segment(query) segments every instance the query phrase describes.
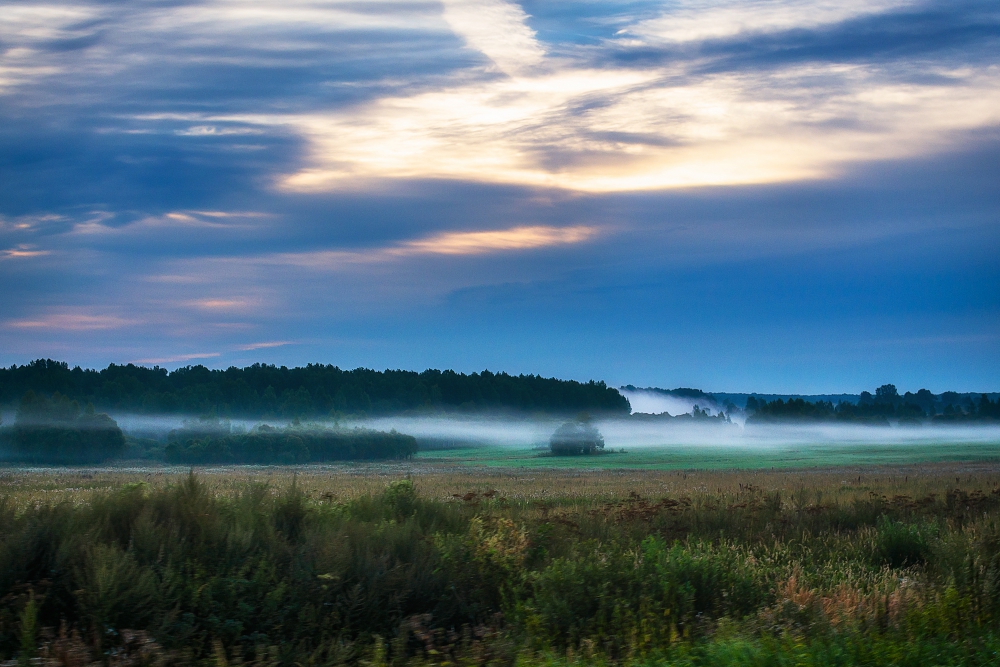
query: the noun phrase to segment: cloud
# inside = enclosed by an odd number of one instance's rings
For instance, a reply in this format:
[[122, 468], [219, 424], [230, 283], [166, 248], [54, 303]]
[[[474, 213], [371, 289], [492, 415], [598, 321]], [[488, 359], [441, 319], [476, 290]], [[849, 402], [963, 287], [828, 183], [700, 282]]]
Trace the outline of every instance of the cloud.
[[898, 82], [865, 67], [807, 65], [766, 75], [725, 73], [672, 81], [646, 71], [572, 71], [530, 78], [475, 83], [404, 98], [387, 98], [346, 112], [269, 121], [289, 124], [310, 142], [310, 165], [281, 179], [280, 186], [291, 192], [311, 192], [349, 188], [374, 179], [441, 178], [604, 192], [790, 181], [834, 177], [849, 163], [922, 155], [948, 147], [956, 133], [1000, 123], [1000, 73], [991, 69], [939, 70], [937, 82]]
[[30, 330], [35, 329], [65, 331], [85, 331], [118, 329], [137, 324], [137, 321], [116, 316], [104, 315], [94, 315], [81, 313], [63, 312], [35, 318], [8, 320], [5, 324], [9, 328]]
[[803, 30], [841, 22], [860, 16], [884, 13], [915, 4], [910, 0], [682, 0], [671, 4], [664, 12], [655, 18], [644, 20], [621, 30], [619, 34], [633, 36], [645, 44], [660, 42], [671, 43], [685, 43], [716, 39], [749, 33], [767, 33], [794, 29]]
[[212, 353], [197, 353], [174, 355], [174, 356], [146, 358], [133, 360], [131, 363], [142, 364], [164, 364], [204, 359], [210, 359], [220, 357], [221, 353], [214, 352]]
[[[102, 99], [128, 99], [101, 131], [149, 133], [159, 141], [217, 142], [212, 159], [220, 160], [225, 151], [268, 150], [278, 137], [301, 140], [306, 149], [286, 166], [271, 156], [257, 159], [286, 193], [363, 191], [378, 182], [443, 179], [600, 193], [833, 178], [859, 162], [932, 154], [952, 145], [961, 132], [1000, 124], [1000, 77], [995, 58], [1000, 18], [988, 2], [916, 3], [900, 0], [775, 0], [771, 1], [687, 0], [661, 7], [653, 18], [650, 5], [616, 7], [609, 15], [583, 19], [592, 8], [564, 9], [568, 21], [615, 24], [617, 32], [583, 46], [549, 28], [545, 42], [522, 6], [502, 0], [449, 0], [440, 6], [418, 2], [393, 2], [370, 6], [348, 2], [241, 3], [213, 0], [118, 12], [94, 5], [28, 5], [0, 35], [14, 48], [61, 72], [35, 75], [36, 88], [20, 86], [17, 100], [72, 99], [89, 108]], [[45, 44], [99, 33], [99, 44], [70, 56]], [[190, 171], [206, 159], [203, 153], [180, 159]], [[476, 50], [494, 65], [466, 57]], [[191, 193], [211, 180], [187, 184]]]
[[11, 259], [29, 258], [48, 255], [50, 252], [46, 250], [39, 250], [31, 245], [23, 244], [13, 248], [0, 250], [0, 260]]
[[340, 250], [287, 253], [265, 256], [261, 262], [318, 267], [384, 263], [407, 257], [424, 256], [466, 256], [529, 250], [582, 243], [594, 238], [600, 231], [595, 227], [581, 225], [565, 227], [535, 225], [513, 227], [509, 229], [466, 232], [445, 232], [420, 239], [402, 242], [393, 246], [358, 251]]
[[[996, 329], [997, 159], [1000, 17], [995, 1], [814, 0], [555, 3], [311, 0], [192, 0], [125, 4], [80, 0], [27, 0], [5, 8], [0, 30], [0, 250], [1, 352], [10, 363], [46, 353], [79, 362], [178, 358], [189, 352], [219, 350], [212, 364], [258, 360], [372, 365], [493, 367], [659, 384], [682, 372], [694, 384], [713, 368], [744, 378], [872, 373], [894, 378], [897, 367], [945, 377], [986, 378], [997, 354], [995, 340], [943, 342]], [[866, 340], [915, 337], [904, 353], [889, 348], [873, 362], [859, 344], [841, 356], [828, 351], [862, 331]], [[300, 342], [238, 351], [241, 341]]]
[[235, 349], [242, 351], [250, 351], [262, 349], [268, 349], [286, 346], [296, 344], [292, 341], [270, 341], [264, 342], [252, 343], [239, 346]]
[[185, 305], [189, 305], [201, 309], [212, 311], [242, 311], [252, 307], [256, 304], [252, 301], [247, 299], [232, 299], [206, 298], [185, 302]]
[[469, 47], [479, 51], [495, 63], [498, 68], [509, 75], [518, 75], [541, 63], [545, 53], [537, 41], [535, 34], [526, 24], [527, 16], [519, 5], [501, 0], [444, 0], [444, 18], [452, 29], [461, 36]]
[[426, 254], [453, 255], [473, 255], [504, 251], [533, 249], [550, 246], [580, 243], [591, 239], [599, 231], [593, 227], [579, 226], [560, 228], [545, 226], [524, 226], [501, 230], [470, 232], [447, 232], [424, 239], [406, 242], [386, 252], [400, 256]]

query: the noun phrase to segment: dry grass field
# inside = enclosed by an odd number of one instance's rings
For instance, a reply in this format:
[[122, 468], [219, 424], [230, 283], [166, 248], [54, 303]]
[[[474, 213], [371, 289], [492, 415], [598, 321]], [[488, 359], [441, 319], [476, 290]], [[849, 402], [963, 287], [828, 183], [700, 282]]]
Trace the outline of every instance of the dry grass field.
[[875, 494], [888, 497], [902, 496], [919, 497], [955, 489], [987, 493], [1000, 486], [1000, 461], [927, 463], [884, 466], [838, 466], [800, 469], [748, 470], [677, 470], [471, 467], [464, 465], [425, 464], [412, 462], [345, 465], [192, 467], [163, 466], [159, 467], [44, 468], [18, 467], [0, 468], [0, 494], [8, 494], [19, 503], [86, 502], [93, 494], [111, 491], [129, 483], [143, 482], [155, 488], [181, 482], [193, 469], [204, 485], [223, 495], [233, 495], [252, 482], [269, 484], [273, 493], [279, 493], [295, 480], [304, 493], [313, 498], [343, 501], [380, 493], [393, 480], [411, 478], [420, 497], [441, 500], [492, 491], [512, 502], [603, 502], [638, 494], [643, 497], [686, 496], [734, 497], [749, 486], [768, 492], [780, 491], [788, 497], [819, 491], [826, 502], [846, 503]]

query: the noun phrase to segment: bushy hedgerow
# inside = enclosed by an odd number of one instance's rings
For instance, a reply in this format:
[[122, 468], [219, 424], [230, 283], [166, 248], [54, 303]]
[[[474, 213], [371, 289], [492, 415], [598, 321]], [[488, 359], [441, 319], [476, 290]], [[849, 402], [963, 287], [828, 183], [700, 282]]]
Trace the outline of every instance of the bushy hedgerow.
[[332, 461], [392, 459], [408, 458], [417, 452], [417, 443], [414, 437], [393, 431], [387, 432], [359, 428], [347, 429], [314, 427], [277, 429], [262, 425], [247, 433], [232, 433], [227, 430], [190, 428], [180, 429], [170, 432], [164, 454], [169, 463], [196, 464], [217, 464], [234, 463], [257, 464], [287, 464]]

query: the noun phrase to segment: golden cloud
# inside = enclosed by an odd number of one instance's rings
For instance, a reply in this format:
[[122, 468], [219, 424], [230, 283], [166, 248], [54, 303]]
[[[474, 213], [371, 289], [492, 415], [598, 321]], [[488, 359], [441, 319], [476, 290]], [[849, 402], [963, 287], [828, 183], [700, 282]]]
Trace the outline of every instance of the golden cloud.
[[393, 246], [356, 251], [322, 251], [299, 253], [286, 253], [265, 257], [262, 262], [319, 267], [381, 263], [394, 261], [407, 257], [441, 255], [446, 256], [463, 256], [536, 249], [584, 242], [596, 236], [600, 231], [598, 227], [580, 225], [568, 227], [536, 225], [514, 227], [502, 230], [463, 232], [446, 232], [423, 238], [404, 242]]
[[22, 329], [44, 329], [74, 331], [81, 331], [115, 329], [137, 324], [138, 322], [115, 316], [66, 313], [59, 313], [32, 319], [11, 320], [6, 322], [7, 327]]
[[20, 245], [14, 248], [7, 249], [0, 251], [0, 259], [9, 259], [28, 258], [48, 255], [51, 251], [43, 250], [37, 250], [34, 246], [28, 245]]

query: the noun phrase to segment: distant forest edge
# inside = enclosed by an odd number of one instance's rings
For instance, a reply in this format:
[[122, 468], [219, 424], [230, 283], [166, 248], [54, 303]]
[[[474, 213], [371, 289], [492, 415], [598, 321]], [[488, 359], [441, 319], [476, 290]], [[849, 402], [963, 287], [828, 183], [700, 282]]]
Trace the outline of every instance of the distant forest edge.
[[0, 460], [36, 464], [98, 464], [123, 457], [157, 459], [176, 464], [287, 464], [334, 461], [392, 459], [408, 458], [417, 452], [417, 440], [410, 435], [359, 428], [350, 429], [300, 425], [297, 421], [284, 428], [260, 425], [248, 431], [217, 419], [199, 420], [169, 432], [165, 447], [158, 442], [143, 438], [127, 439], [114, 419], [104, 413], [96, 413], [90, 404], [81, 410], [79, 403], [56, 392], [50, 399], [29, 389], [20, 401], [13, 425], [0, 427]]
[[992, 401], [987, 394], [981, 394], [978, 401], [972, 400], [946, 403], [939, 414], [937, 402], [931, 400], [921, 401], [914, 395], [899, 396], [893, 385], [884, 385], [878, 389], [875, 397], [865, 391], [858, 403], [842, 402], [835, 405], [829, 401], [810, 402], [800, 399], [765, 401], [750, 397], [746, 407], [746, 424], [801, 422], [848, 422], [888, 426], [892, 420], [901, 425], [916, 425], [929, 421], [933, 423], [1000, 422], [1000, 399]]
[[[877, 388], [874, 394], [865, 390], [859, 394], [840, 394], [805, 396], [758, 394], [711, 393], [691, 388], [664, 389], [658, 388], [638, 388], [632, 385], [621, 387], [627, 392], [645, 392], [700, 402], [700, 407], [717, 411], [718, 416], [744, 414], [747, 424], [798, 422], [849, 422], [876, 425], [887, 425], [891, 422], [902, 424], [1000, 421], [1000, 394], [970, 392], [962, 393], [950, 391], [935, 394], [926, 389], [900, 394], [894, 384], [886, 384]], [[704, 417], [706, 413], [699, 414], [699, 405], [695, 405], [692, 415]]]
[[0, 405], [14, 406], [28, 390], [47, 395], [58, 394], [105, 411], [151, 414], [178, 414], [257, 418], [277, 417], [300, 418], [346, 415], [379, 415], [413, 411], [473, 411], [496, 410], [574, 414], [583, 410], [597, 414], [630, 414], [628, 399], [603, 382], [581, 382], [529, 375], [515, 376], [487, 371], [469, 374], [435, 370], [419, 372], [398, 370], [342, 369], [335, 366], [316, 364], [293, 368], [259, 364], [243, 368], [211, 369], [198, 365], [169, 371], [163, 368], [113, 364], [102, 370], [71, 368], [64, 362], [40, 359], [25, 365], [0, 368]]

